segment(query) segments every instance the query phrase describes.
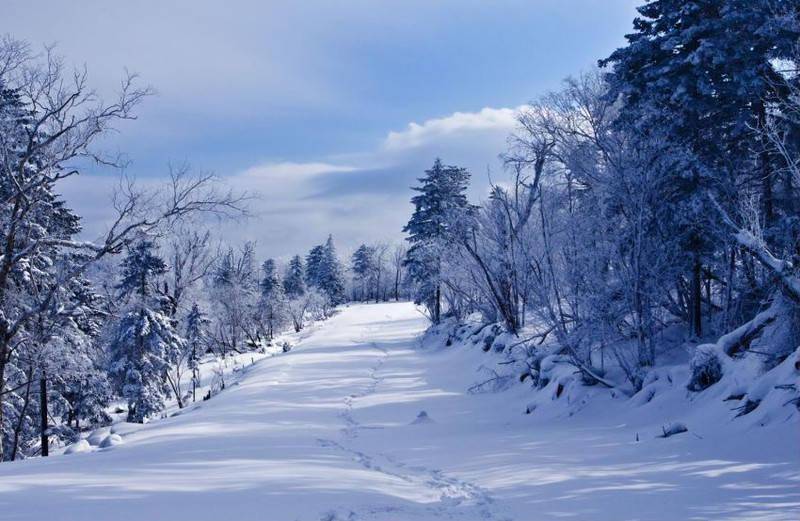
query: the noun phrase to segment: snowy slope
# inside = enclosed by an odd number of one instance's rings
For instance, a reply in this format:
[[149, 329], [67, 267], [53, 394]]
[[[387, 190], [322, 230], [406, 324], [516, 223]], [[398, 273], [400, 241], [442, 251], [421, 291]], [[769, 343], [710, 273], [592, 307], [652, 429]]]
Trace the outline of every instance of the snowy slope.
[[469, 395], [465, 390], [480, 377], [476, 368], [490, 362], [480, 349], [435, 349], [418, 346], [426, 321], [410, 303], [349, 306], [294, 347], [293, 352], [256, 362], [236, 385], [195, 410], [123, 433], [124, 444], [96, 452], [0, 464], [0, 520], [265, 520], [270, 521], [487, 519], [529, 521], [560, 519], [596, 520], [658, 520], [717, 519], [800, 520], [800, 433], [796, 422], [779, 423], [762, 428], [711, 417], [705, 426], [701, 412], [690, 418], [692, 432], [664, 439], [654, 437], [669, 414], [651, 406], [638, 415], [632, 407], [605, 407], [599, 399], [573, 418], [522, 414], [531, 391], [520, 385], [502, 393]]

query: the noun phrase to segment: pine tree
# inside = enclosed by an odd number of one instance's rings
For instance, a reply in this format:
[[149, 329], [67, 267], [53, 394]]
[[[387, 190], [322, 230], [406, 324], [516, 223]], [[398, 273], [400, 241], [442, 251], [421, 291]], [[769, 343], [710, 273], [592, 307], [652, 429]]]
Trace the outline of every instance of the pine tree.
[[188, 368], [192, 371], [192, 393], [193, 401], [196, 401], [196, 389], [200, 384], [199, 361], [207, 342], [207, 332], [210, 322], [206, 315], [201, 311], [197, 303], [193, 303], [192, 307], [185, 320], [185, 337], [189, 353], [187, 359]]
[[672, 206], [663, 216], [681, 242], [682, 254], [676, 252], [690, 278], [690, 323], [696, 336], [701, 334], [701, 273], [712, 260], [719, 237], [715, 235], [717, 217], [707, 198], [707, 193], [714, 193], [720, 201], [732, 201], [744, 181], [756, 181], [762, 184], [763, 217], [768, 227], [774, 222], [775, 210], [774, 198], [775, 168], [765, 146], [759, 144], [753, 129], [762, 126], [767, 113], [766, 106], [785, 90], [785, 79], [773, 67], [774, 60], [788, 55], [800, 35], [786, 25], [776, 24], [772, 11], [774, 2], [763, 0], [652, 0], [638, 9], [641, 16], [634, 20], [635, 32], [627, 36], [628, 44], [600, 63], [614, 67], [608, 77], [611, 88], [610, 96], [620, 96], [624, 104], [618, 124], [630, 128], [647, 140], [662, 142], [663, 148], [653, 166], [660, 169], [663, 199]]
[[290, 260], [283, 283], [286, 296], [291, 299], [301, 297], [306, 294], [305, 271], [302, 258], [298, 255], [296, 255]]
[[266, 259], [262, 265], [262, 278], [259, 285], [262, 296], [268, 296], [280, 286], [282, 287], [280, 277], [274, 259]]
[[466, 195], [470, 175], [464, 168], [443, 165], [441, 160], [437, 158], [432, 168], [426, 171], [424, 177], [419, 178], [420, 186], [412, 188], [419, 193], [410, 200], [415, 208], [411, 218], [403, 230], [410, 235], [406, 239], [411, 243], [405, 262], [409, 277], [415, 284], [415, 302], [425, 304], [431, 314], [434, 324], [441, 320], [441, 273], [442, 257], [445, 253], [445, 248], [453, 241], [453, 234], [458, 233], [458, 221], [469, 208]]
[[305, 277], [304, 279], [307, 287], [312, 288], [314, 287], [321, 288], [322, 284], [322, 271], [325, 260], [324, 245], [317, 245], [312, 248], [306, 257], [305, 264]]
[[351, 270], [354, 275], [354, 291], [358, 286], [360, 289], [359, 294], [356, 298], [362, 300], [370, 299], [369, 290], [372, 287], [371, 278], [374, 271], [374, 249], [362, 243], [356, 250], [351, 257]]
[[[69, 407], [64, 398], [73, 382], [94, 372], [95, 368], [85, 357], [93, 333], [89, 317], [94, 311], [89, 298], [81, 299], [83, 278], [63, 278], [90, 257], [84, 253], [67, 251], [56, 245], [60, 242], [69, 243], [81, 230], [79, 217], [61, 201], [54, 191], [54, 178], [41, 144], [47, 141], [47, 134], [34, 126], [35, 113], [22, 101], [19, 91], [6, 88], [0, 77], [0, 175], [0, 239], [3, 268], [0, 272], [0, 461], [26, 455], [38, 433], [41, 437], [41, 454], [48, 455], [48, 431], [52, 431], [49, 418], [66, 414]], [[36, 387], [18, 384], [35, 380]], [[99, 391], [98, 400], [104, 400]]]
[[140, 238], [130, 249], [122, 264], [122, 277], [117, 287], [121, 297], [129, 300], [128, 311], [122, 316], [109, 349], [111, 377], [118, 391], [128, 402], [128, 421], [142, 423], [146, 418], [163, 409], [170, 390], [166, 377], [171, 366], [185, 349], [185, 340], [176, 332], [174, 322], [165, 312], [167, 306], [155, 291], [158, 277], [168, 271], [164, 261], [156, 255], [154, 243], [147, 238]]
[[283, 284], [278, 273], [274, 259], [267, 259], [262, 266], [262, 280], [260, 284], [261, 292], [259, 306], [260, 315], [265, 331], [268, 340], [272, 340], [280, 328], [287, 323], [288, 317], [286, 297]]
[[345, 301], [345, 290], [343, 270], [337, 256], [332, 236], [330, 234], [323, 248], [322, 257], [318, 272], [318, 286], [323, 293], [327, 296], [331, 304], [335, 306], [341, 304]]

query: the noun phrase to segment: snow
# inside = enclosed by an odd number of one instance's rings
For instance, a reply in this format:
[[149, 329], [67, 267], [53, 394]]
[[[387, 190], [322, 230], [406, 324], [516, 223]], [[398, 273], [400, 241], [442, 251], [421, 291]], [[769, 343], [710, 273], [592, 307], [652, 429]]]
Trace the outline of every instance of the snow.
[[87, 452], [91, 450], [90, 444], [87, 440], [81, 439], [67, 447], [63, 454], [67, 454], [66, 455], [78, 453]]
[[95, 430], [85, 439], [90, 445], [95, 446], [99, 446], [103, 441], [110, 433], [111, 429], [110, 427], [103, 427]]
[[[683, 407], [691, 394], [671, 386], [665, 375], [649, 384], [664, 387], [641, 405], [597, 387], [567, 387], [559, 399], [521, 384], [500, 392], [469, 393], [468, 389], [485, 376], [478, 369], [500, 359], [477, 346], [421, 344], [419, 338], [428, 323], [412, 304], [350, 305], [322, 325], [298, 338], [291, 352], [263, 359], [241, 370], [237, 382], [209, 401], [196, 403], [181, 414], [137, 426], [118, 424], [113, 431], [125, 442], [99, 451], [0, 464], [0, 519], [9, 520], [307, 520], [557, 520], [794, 520], [800, 519], [800, 463], [797, 415], [761, 427], [747, 416], [737, 419], [714, 393], [700, 393], [692, 408]], [[689, 431], [663, 439], [663, 430], [679, 422]], [[523, 414], [535, 394], [538, 401], [534, 414]], [[416, 421], [423, 413], [430, 421]]]
[[102, 448], [110, 448], [124, 443], [123, 439], [120, 435], [116, 434], [110, 434], [100, 442], [99, 447]]

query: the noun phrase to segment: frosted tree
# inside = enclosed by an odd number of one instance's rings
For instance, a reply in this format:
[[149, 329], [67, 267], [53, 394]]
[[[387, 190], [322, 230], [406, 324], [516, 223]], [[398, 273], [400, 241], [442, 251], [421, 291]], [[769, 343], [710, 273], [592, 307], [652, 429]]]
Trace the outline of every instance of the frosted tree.
[[330, 235], [323, 246], [321, 262], [318, 271], [318, 288], [325, 294], [332, 305], [335, 306], [343, 303], [346, 299], [345, 292], [345, 286], [343, 270], [336, 251], [332, 235]]
[[[676, 262], [681, 262], [689, 284], [686, 290], [687, 318], [695, 335], [702, 336], [704, 273], [714, 269], [718, 244], [724, 240], [720, 235], [716, 213], [707, 202], [705, 194], [710, 191], [723, 204], [731, 204], [743, 183], [761, 183], [762, 218], [768, 230], [776, 223], [776, 164], [764, 142], [754, 130], [764, 124], [769, 104], [785, 90], [786, 80], [772, 67], [776, 60], [785, 58], [799, 37], [794, 27], [774, 23], [773, 1], [724, 2], [656, 0], [641, 6], [634, 24], [635, 32], [627, 36], [629, 43], [601, 63], [612, 67], [609, 77], [611, 96], [619, 96], [624, 105], [618, 123], [631, 127], [639, 136], [655, 136], [661, 143], [659, 174], [663, 200], [673, 207], [668, 214], [675, 236], [680, 239], [679, 250], [674, 252]], [[736, 255], [732, 249], [727, 257]]]
[[403, 289], [404, 273], [404, 261], [407, 251], [405, 244], [396, 244], [393, 248], [391, 254], [391, 265], [393, 272], [393, 297], [395, 301], [399, 301], [401, 297], [401, 293]]
[[302, 258], [297, 254], [290, 261], [287, 267], [286, 273], [284, 277], [283, 284], [286, 296], [291, 299], [299, 298], [306, 293], [305, 274], [305, 269]]
[[262, 278], [260, 284], [259, 317], [265, 334], [267, 339], [271, 341], [280, 330], [289, 320], [287, 305], [288, 306], [283, 284], [280, 277], [274, 259], [267, 259], [262, 266]]
[[168, 303], [156, 291], [158, 280], [167, 270], [166, 263], [156, 254], [155, 245], [148, 237], [141, 237], [130, 248], [122, 264], [121, 280], [117, 286], [121, 297], [128, 300], [127, 309], [121, 318], [109, 348], [109, 371], [118, 392], [127, 401], [128, 407], [127, 421], [142, 423], [149, 417], [163, 409], [171, 390], [167, 380], [168, 372], [186, 348], [186, 341], [177, 333], [173, 320], [167, 315]]
[[353, 275], [353, 296], [354, 300], [366, 300], [370, 298], [373, 285], [372, 280], [374, 273], [374, 252], [372, 248], [365, 244], [361, 244], [351, 256], [351, 265], [350, 269]]
[[169, 299], [171, 315], [185, 314], [187, 311], [185, 302], [187, 294], [191, 296], [192, 291], [209, 273], [214, 266], [216, 259], [209, 246], [211, 239], [211, 234], [207, 231], [201, 232], [191, 228], [187, 223], [172, 232], [168, 247], [170, 268], [168, 279], [164, 283], [163, 295]]
[[[194, 213], [211, 213], [230, 216], [242, 214], [243, 198], [221, 189], [212, 175], [194, 177], [188, 172], [173, 172], [165, 186], [151, 192], [123, 178], [113, 198], [114, 214], [104, 236], [96, 242], [79, 241], [59, 227], [51, 228], [48, 214], [56, 199], [53, 195], [64, 179], [75, 175], [80, 171], [70, 166], [98, 159], [108, 166], [122, 165], [119, 158], [100, 153], [94, 145], [116, 122], [134, 118], [134, 109], [151, 91], [137, 86], [135, 76], [124, 77], [118, 92], [110, 102], [105, 102], [89, 87], [85, 70], [67, 71], [62, 60], [49, 49], [40, 54], [31, 53], [26, 44], [5, 37], [0, 40], [0, 190], [3, 203], [0, 207], [0, 363], [0, 461], [8, 458], [7, 447], [15, 423], [7, 417], [12, 394], [25, 388], [10, 380], [10, 373], [17, 375], [19, 347], [28, 341], [34, 321], [41, 317], [56, 325], [73, 307], [62, 304], [65, 291], [99, 261], [122, 250], [137, 232], [152, 231]], [[52, 255], [71, 261], [53, 263]], [[61, 356], [56, 348], [53, 357]], [[44, 264], [38, 261], [50, 257]]]
[[307, 287], [321, 287], [321, 273], [322, 265], [324, 262], [324, 245], [317, 245], [312, 248], [307, 255], [305, 261], [305, 269], [304, 280]]
[[431, 169], [425, 171], [425, 176], [419, 179], [420, 185], [413, 188], [418, 194], [413, 197], [411, 201], [415, 208], [411, 218], [402, 231], [408, 233], [407, 239], [410, 244], [405, 263], [409, 278], [415, 283], [415, 302], [425, 304], [434, 323], [439, 323], [442, 313], [442, 274], [441, 269], [442, 259], [446, 246], [453, 242], [454, 234], [458, 232], [456, 224], [469, 208], [465, 194], [469, 180], [469, 174], [465, 169], [453, 166], [447, 166], [437, 159]]
[[214, 311], [213, 315], [214, 323], [213, 332], [215, 343], [223, 356], [232, 351], [237, 353], [246, 347], [255, 347], [259, 342], [256, 320], [258, 292], [258, 276], [255, 263], [254, 243], [246, 242], [239, 251], [229, 248], [219, 256], [211, 274], [211, 281]]
[[[191, 372], [192, 394], [192, 401], [196, 401], [196, 390], [200, 383], [199, 360], [207, 348], [209, 320], [201, 310], [197, 303], [193, 303], [192, 307], [185, 319], [185, 330], [184, 334], [186, 341], [186, 354], [185, 356], [188, 368]], [[177, 382], [180, 383], [180, 375], [177, 375]]]

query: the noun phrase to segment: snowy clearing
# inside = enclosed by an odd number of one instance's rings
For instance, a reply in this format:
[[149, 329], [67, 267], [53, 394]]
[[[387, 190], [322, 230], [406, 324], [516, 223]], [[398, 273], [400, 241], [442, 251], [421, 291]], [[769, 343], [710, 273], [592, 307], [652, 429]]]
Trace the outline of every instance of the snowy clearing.
[[[796, 420], [763, 428], [711, 416], [701, 428], [702, 410], [674, 419], [655, 406], [643, 409], [588, 405], [579, 415], [547, 420], [523, 412], [532, 390], [521, 384], [503, 393], [470, 394], [465, 391], [479, 378], [477, 368], [492, 361], [479, 349], [431, 349], [419, 345], [420, 335], [429, 324], [412, 304], [351, 305], [300, 341], [290, 353], [261, 360], [246, 369], [239, 382], [209, 401], [196, 405], [180, 415], [146, 424], [115, 429], [124, 442], [99, 451], [6, 463], [0, 466], [0, 519], [9, 520], [311, 520], [531, 520], [571, 519], [590, 520], [795, 520], [800, 518], [800, 460]], [[678, 420], [686, 422], [691, 432], [661, 439], [661, 427]]]

